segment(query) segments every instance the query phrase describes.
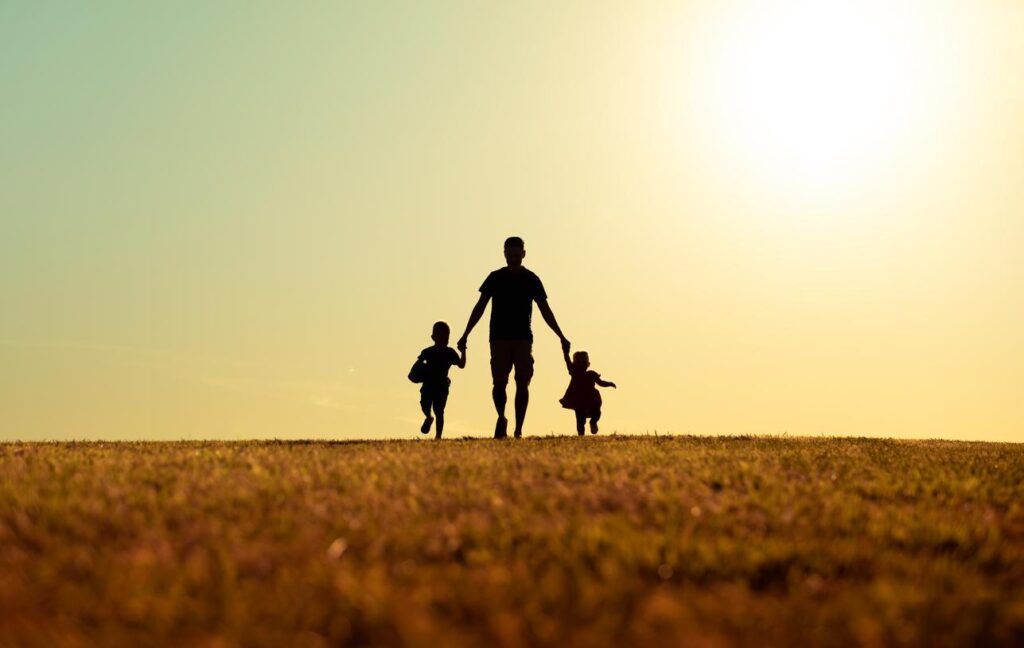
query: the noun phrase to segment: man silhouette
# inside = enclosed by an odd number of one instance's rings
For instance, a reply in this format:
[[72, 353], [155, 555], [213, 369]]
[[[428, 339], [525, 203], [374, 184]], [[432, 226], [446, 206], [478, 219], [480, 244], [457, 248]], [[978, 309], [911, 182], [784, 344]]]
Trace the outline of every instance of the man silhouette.
[[507, 265], [489, 274], [480, 288], [480, 298], [471, 313], [465, 331], [457, 343], [459, 350], [466, 348], [468, 336], [483, 314], [489, 301], [493, 300], [490, 321], [491, 368], [493, 383], [492, 395], [498, 417], [495, 429], [495, 438], [507, 438], [507, 420], [505, 413], [507, 400], [506, 389], [510, 372], [515, 369], [516, 392], [515, 397], [515, 438], [521, 436], [529, 400], [529, 384], [533, 375], [532, 336], [531, 326], [532, 304], [536, 302], [544, 320], [560, 339], [564, 351], [568, 352], [571, 345], [560, 329], [548, 303], [543, 284], [537, 275], [522, 265], [526, 253], [523, 239], [511, 236], [504, 242], [504, 254]]

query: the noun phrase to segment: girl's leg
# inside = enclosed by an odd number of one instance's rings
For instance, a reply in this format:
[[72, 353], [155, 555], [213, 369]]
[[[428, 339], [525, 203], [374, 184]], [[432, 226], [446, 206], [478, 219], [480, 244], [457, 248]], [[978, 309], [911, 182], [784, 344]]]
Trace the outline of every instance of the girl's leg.
[[579, 436], [584, 436], [585, 432], [585, 422], [586, 418], [584, 410], [577, 409], [575, 410], [576, 424], [577, 432]]
[[601, 411], [599, 407], [591, 412], [590, 429], [592, 434], [597, 434], [599, 430], [598, 429], [598, 422], [601, 417]]

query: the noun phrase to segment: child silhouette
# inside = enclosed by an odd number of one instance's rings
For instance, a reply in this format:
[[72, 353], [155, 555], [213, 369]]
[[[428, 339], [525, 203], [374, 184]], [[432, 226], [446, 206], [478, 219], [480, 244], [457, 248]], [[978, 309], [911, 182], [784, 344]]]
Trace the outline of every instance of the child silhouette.
[[570, 377], [570, 383], [563, 397], [560, 402], [564, 408], [574, 410], [576, 417], [577, 434], [583, 437], [586, 419], [590, 417], [590, 430], [592, 434], [598, 434], [598, 422], [601, 416], [602, 400], [596, 386], [617, 388], [614, 383], [602, 380], [599, 374], [589, 369], [590, 365], [589, 356], [586, 351], [576, 351], [570, 361], [568, 349], [563, 349], [563, 354]]
[[[460, 353], [448, 346], [450, 335], [450, 327], [445, 321], [438, 321], [433, 326], [431, 338], [435, 343], [421, 352], [414, 369], [418, 373], [417, 378], [422, 382], [420, 403], [425, 419], [420, 429], [423, 434], [427, 434], [436, 416], [436, 428], [435, 439], [441, 439], [444, 425], [444, 413], [449, 392], [450, 381], [448, 374], [452, 365], [463, 369], [466, 364], [466, 352], [464, 347]], [[430, 416], [433, 409], [434, 416]]]

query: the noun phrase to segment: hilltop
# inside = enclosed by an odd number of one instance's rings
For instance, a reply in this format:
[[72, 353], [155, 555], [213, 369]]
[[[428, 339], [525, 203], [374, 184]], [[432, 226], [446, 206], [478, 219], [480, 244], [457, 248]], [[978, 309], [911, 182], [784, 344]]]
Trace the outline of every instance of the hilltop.
[[1024, 636], [1024, 446], [1010, 444], [844, 439], [598, 437], [506, 441], [58, 443], [0, 445], [0, 636], [15, 645], [197, 643], [211, 645], [335, 645], [339, 643], [429, 645], [631, 645], [686, 641], [689, 645], [768, 644], [952, 645], [1021, 644]]

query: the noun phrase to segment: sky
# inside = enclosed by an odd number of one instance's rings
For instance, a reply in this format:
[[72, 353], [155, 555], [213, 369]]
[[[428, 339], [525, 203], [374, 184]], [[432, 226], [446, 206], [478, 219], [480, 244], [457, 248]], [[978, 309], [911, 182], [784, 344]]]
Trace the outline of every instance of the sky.
[[[565, 334], [619, 390], [606, 390], [602, 433], [838, 435], [1024, 442], [1024, 5], [1012, 0], [847, 2], [303, 2], [54, 3], [12, 1], [0, 6], [0, 440], [84, 439], [419, 438], [418, 392], [405, 376], [437, 320], [447, 320], [458, 338], [486, 274], [502, 265], [503, 238], [519, 234]], [[486, 318], [470, 337], [466, 370], [453, 369], [446, 436], [486, 436], [493, 430]], [[526, 435], [574, 434], [574, 418], [557, 403], [568, 381], [556, 338], [535, 313], [536, 365]]]

